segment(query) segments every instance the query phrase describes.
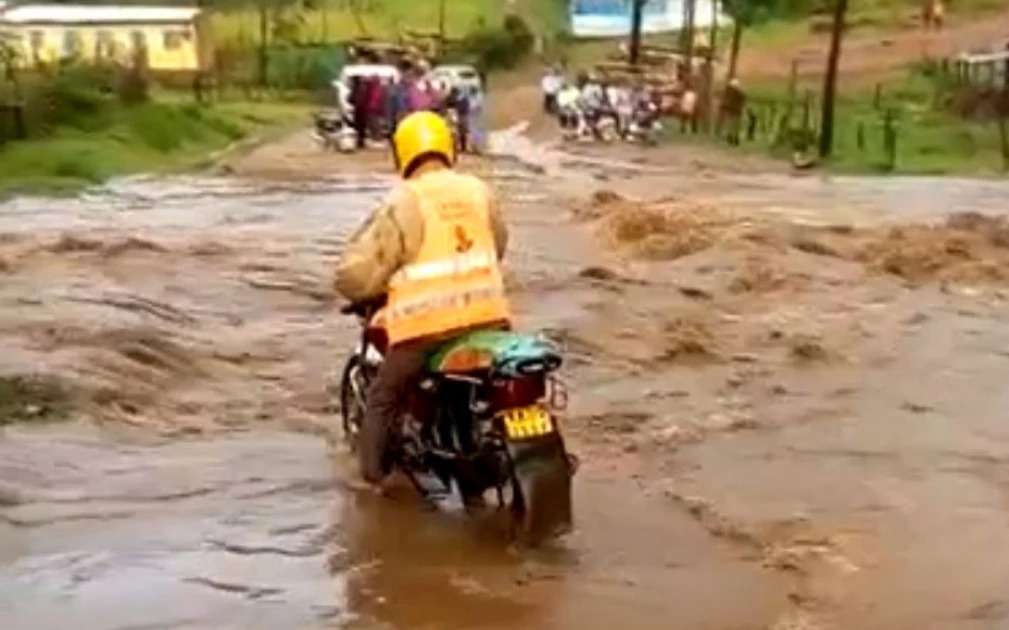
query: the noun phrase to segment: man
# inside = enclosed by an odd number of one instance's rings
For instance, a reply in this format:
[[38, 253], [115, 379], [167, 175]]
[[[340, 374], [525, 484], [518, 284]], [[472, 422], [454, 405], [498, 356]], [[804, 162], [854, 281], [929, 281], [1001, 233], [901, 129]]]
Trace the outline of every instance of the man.
[[746, 95], [743, 91], [737, 78], [731, 78], [725, 90], [721, 107], [723, 117], [728, 126], [728, 143], [733, 146], [738, 146], [740, 142], [740, 136], [742, 129], [742, 119], [746, 105]]
[[402, 401], [406, 399], [421, 374], [429, 353], [451, 338], [474, 329], [510, 326], [511, 317], [499, 263], [507, 246], [507, 231], [488, 186], [476, 178], [453, 171], [456, 157], [452, 133], [446, 121], [433, 112], [418, 112], [405, 117], [393, 136], [394, 157], [403, 181], [394, 189], [388, 201], [373, 214], [351, 239], [338, 264], [335, 289], [353, 303], [388, 295], [384, 318], [390, 347], [367, 395], [368, 404], [360, 434], [359, 453], [362, 478], [378, 485], [389, 472], [383, 461], [389, 432], [400, 419]]
[[357, 149], [364, 149], [366, 146], [368, 127], [367, 96], [367, 83], [364, 77], [352, 77], [351, 83], [349, 99], [353, 114], [353, 126], [357, 135]]
[[569, 131], [579, 129], [581, 125], [580, 102], [581, 93], [576, 85], [566, 82], [558, 94], [557, 102], [558, 116], [562, 130]]
[[562, 74], [555, 68], [551, 68], [544, 76], [541, 81], [541, 88], [543, 95], [543, 105], [545, 113], [552, 116], [557, 114], [557, 96], [563, 86], [564, 80]]

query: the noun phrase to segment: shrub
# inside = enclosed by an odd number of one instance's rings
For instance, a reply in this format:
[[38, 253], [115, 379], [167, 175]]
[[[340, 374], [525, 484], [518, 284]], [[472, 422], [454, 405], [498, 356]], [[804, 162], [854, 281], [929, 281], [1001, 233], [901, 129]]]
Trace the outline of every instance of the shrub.
[[508, 15], [500, 27], [481, 27], [465, 38], [462, 44], [463, 51], [475, 58], [478, 66], [485, 71], [513, 68], [531, 52], [534, 41], [534, 34], [524, 20], [518, 16]]

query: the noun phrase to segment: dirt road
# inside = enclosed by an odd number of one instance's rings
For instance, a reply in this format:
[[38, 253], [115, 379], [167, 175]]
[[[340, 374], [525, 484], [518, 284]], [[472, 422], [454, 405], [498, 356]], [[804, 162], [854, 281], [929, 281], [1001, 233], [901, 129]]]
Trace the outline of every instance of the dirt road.
[[72, 200], [15, 200], [0, 207], [0, 326], [3, 374], [43, 373], [73, 392], [74, 421], [57, 426], [7, 428], [0, 438], [0, 624], [5, 628], [192, 628], [613, 628], [998, 628], [1009, 621], [1006, 507], [1009, 467], [1004, 370], [1009, 352], [1009, 227], [962, 211], [1005, 211], [1009, 187], [995, 182], [795, 178], [783, 174], [636, 165], [634, 156], [567, 156], [503, 135], [498, 144], [522, 158], [467, 162], [498, 185], [514, 232], [508, 278], [524, 328], [543, 330], [564, 344], [573, 399], [566, 427], [585, 463], [577, 485], [578, 532], [555, 550], [525, 557], [507, 554], [497, 523], [359, 496], [345, 486], [347, 459], [328, 448], [335, 418], [325, 385], [354, 335], [353, 323], [336, 315], [327, 275], [345, 237], [389, 185], [382, 155], [321, 158], [297, 136], [227, 165], [230, 176], [129, 180]]
[[[902, 29], [862, 28], [852, 30], [845, 38], [841, 63], [842, 80], [858, 82], [870, 80], [905, 71], [908, 66], [926, 58], [940, 59], [954, 56], [965, 51], [991, 52], [1002, 49], [1009, 43], [1009, 10], [994, 11], [982, 17], [957, 15], [955, 7], [951, 7], [953, 12], [945, 28], [938, 31], [926, 31], [912, 20]], [[799, 40], [744, 47], [741, 53], [739, 71], [744, 80], [789, 77], [793, 60], [799, 60], [799, 73], [801, 77], [819, 78], [822, 74], [829, 45], [829, 33], [810, 33]]]

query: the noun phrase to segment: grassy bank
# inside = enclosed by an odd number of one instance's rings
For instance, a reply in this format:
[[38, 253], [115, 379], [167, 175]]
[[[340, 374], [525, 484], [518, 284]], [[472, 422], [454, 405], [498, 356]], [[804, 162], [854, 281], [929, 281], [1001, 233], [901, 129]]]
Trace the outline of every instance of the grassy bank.
[[201, 106], [168, 98], [161, 99], [118, 110], [111, 124], [95, 129], [64, 127], [43, 138], [10, 143], [0, 150], [0, 194], [69, 190], [101, 182], [113, 176], [138, 172], [155, 172], [191, 167], [235, 142], [273, 129], [305, 123], [309, 109], [307, 105], [283, 103], [230, 103]]
[[[841, 93], [837, 100], [833, 157], [825, 166], [832, 171], [847, 173], [890, 173], [924, 175], [1003, 176], [1006, 172], [998, 124], [992, 120], [965, 120], [945, 106], [954, 97], [938, 80], [918, 70], [902, 78], [882, 84], [879, 88], [859, 87]], [[810, 144], [809, 152], [816, 153], [821, 104], [814, 90], [808, 99], [801, 89], [791, 109], [791, 124], [784, 123], [789, 110], [787, 86], [779, 83], [750, 86], [748, 107], [756, 114], [755, 136], [748, 138], [745, 123], [741, 147], [730, 147], [724, 139], [705, 134], [682, 134], [678, 124], [670, 124], [666, 141], [670, 143], [716, 144], [726, 151], [763, 154], [787, 160], [791, 158], [795, 144], [804, 136]], [[893, 134], [888, 138], [887, 118]]]
[[[323, 0], [314, 4], [314, 9], [300, 11], [287, 21], [293, 31], [292, 35], [299, 41], [325, 42], [340, 41], [362, 36], [394, 38], [404, 30], [438, 32], [441, 0], [382, 0], [378, 2], [362, 2], [360, 12], [351, 11], [347, 2], [336, 0]], [[504, 0], [445, 0], [445, 30], [450, 37], [461, 38], [488, 24], [499, 24], [503, 18], [508, 6]], [[254, 9], [234, 9], [215, 14], [213, 22], [215, 37], [220, 41], [255, 41], [259, 35], [259, 13]], [[515, 5], [519, 14], [536, 28], [548, 33], [555, 33], [566, 26], [566, 0], [516, 0]]]

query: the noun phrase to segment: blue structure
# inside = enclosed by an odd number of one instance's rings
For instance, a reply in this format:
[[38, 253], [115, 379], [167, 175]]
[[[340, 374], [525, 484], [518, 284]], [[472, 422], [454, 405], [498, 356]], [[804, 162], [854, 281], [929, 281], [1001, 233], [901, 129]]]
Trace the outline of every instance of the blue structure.
[[[572, 33], [577, 37], [596, 38], [627, 37], [631, 27], [631, 0], [570, 0], [570, 16]], [[649, 34], [668, 32], [679, 30], [683, 27], [683, 0], [650, 0], [645, 4], [642, 29]], [[714, 18], [712, 0], [696, 0], [695, 24], [699, 27], [709, 26]]]

